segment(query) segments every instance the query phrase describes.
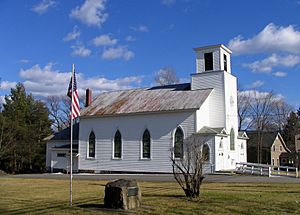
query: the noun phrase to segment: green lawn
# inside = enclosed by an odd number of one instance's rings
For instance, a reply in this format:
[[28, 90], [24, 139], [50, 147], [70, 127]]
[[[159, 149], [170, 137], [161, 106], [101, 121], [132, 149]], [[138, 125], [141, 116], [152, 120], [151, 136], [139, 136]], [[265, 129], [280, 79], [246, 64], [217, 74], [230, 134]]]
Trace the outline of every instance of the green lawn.
[[[130, 211], [140, 214], [242, 214], [300, 214], [300, 185], [296, 184], [270, 184], [208, 183], [203, 184], [201, 197], [196, 200], [191, 200], [184, 197], [183, 193], [176, 183], [159, 183], [141, 182], [142, 194], [142, 208], [136, 211]], [[73, 208], [69, 209], [69, 180], [27, 179], [0, 178], [0, 214], [117, 214], [127, 214], [120, 210], [110, 210], [103, 208], [104, 188], [106, 181], [73, 180]]]

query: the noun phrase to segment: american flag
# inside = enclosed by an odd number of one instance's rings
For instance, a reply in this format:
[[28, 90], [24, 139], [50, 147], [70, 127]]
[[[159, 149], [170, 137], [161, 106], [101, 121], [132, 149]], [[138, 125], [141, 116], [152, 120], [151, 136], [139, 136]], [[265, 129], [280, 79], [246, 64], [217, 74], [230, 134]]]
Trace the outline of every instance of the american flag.
[[74, 70], [73, 78], [74, 76], [73, 89], [73, 96], [72, 93], [72, 76], [71, 78], [68, 89], [67, 95], [72, 99], [71, 110], [71, 119], [74, 119], [80, 116], [80, 108], [78, 94], [76, 78], [75, 72]]

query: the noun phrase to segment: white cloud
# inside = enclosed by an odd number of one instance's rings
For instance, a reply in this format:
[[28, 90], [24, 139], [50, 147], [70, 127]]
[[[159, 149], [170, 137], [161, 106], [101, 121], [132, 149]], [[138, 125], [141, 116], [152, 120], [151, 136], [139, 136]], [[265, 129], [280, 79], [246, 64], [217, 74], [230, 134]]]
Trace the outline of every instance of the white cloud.
[[256, 61], [252, 63], [242, 65], [245, 67], [246, 67], [250, 68], [253, 72], [259, 72], [270, 73], [274, 67], [282, 66], [283, 67], [292, 67], [300, 63], [300, 56], [292, 55], [280, 56], [276, 54], [272, 54], [272, 55], [260, 61]]
[[[66, 95], [69, 82], [71, 76], [71, 72], [61, 72], [57, 70], [53, 69], [54, 64], [48, 62], [47, 66], [41, 67], [37, 64], [30, 68], [26, 69], [21, 69], [19, 73], [20, 77], [23, 79], [23, 83], [27, 91], [31, 93], [35, 96], [47, 97], [48, 96], [62, 96]], [[140, 86], [143, 77], [136, 76], [132, 76], [115, 79], [109, 79], [102, 77], [91, 77], [85, 78], [83, 73], [78, 72], [76, 73], [77, 81], [77, 85], [79, 92], [80, 96], [84, 96], [86, 88], [91, 88], [95, 94], [106, 91], [118, 90], [122, 90], [129, 89], [135, 87]], [[5, 83], [6, 88], [15, 87], [16, 82], [4, 81], [0, 84]]]
[[287, 73], [281, 71], [278, 71], [271, 74], [274, 76], [277, 77], [286, 77], [287, 75]]
[[26, 64], [30, 62], [30, 60], [26, 59], [23, 59], [19, 60], [19, 63], [22, 64]]
[[260, 80], [256, 80], [258, 81], [255, 81], [249, 85], [248, 84], [247, 88], [254, 89], [258, 88], [264, 85], [264, 82]]
[[131, 51], [125, 46], [120, 46], [116, 47], [111, 47], [107, 49], [104, 50], [101, 57], [103, 58], [101, 59], [112, 60], [116, 59], [121, 58], [127, 61], [133, 58], [134, 57], [134, 53]]
[[17, 83], [18, 82], [3, 81], [0, 83], [0, 89], [4, 90], [8, 90], [12, 88], [16, 88], [15, 87]]
[[72, 32], [70, 32], [62, 39], [65, 41], [71, 41], [77, 39], [81, 34], [81, 33], [77, 26], [74, 26]]
[[87, 57], [91, 55], [91, 50], [87, 48], [84, 45], [78, 44], [76, 45], [75, 45], [71, 47], [73, 50], [74, 51], [70, 54], [73, 56]]
[[[245, 90], [243, 91], [238, 91], [239, 96], [243, 97], [247, 97], [251, 99], [260, 98], [264, 98], [268, 97], [271, 93], [272, 92], [265, 92], [256, 90]], [[276, 101], [284, 99], [284, 96], [281, 94], [274, 94], [272, 93], [273, 95], [273, 101]]]
[[3, 103], [4, 105], [5, 103], [5, 96], [0, 96], [0, 110]]
[[130, 28], [134, 31], [141, 32], [149, 32], [149, 28], [147, 26], [143, 25], [137, 25], [139, 26], [134, 26]]
[[42, 14], [46, 13], [51, 7], [55, 7], [56, 6], [56, 2], [53, 0], [44, 0], [40, 2], [36, 5], [32, 7], [32, 11], [33, 11], [41, 15]]
[[127, 42], [131, 42], [135, 41], [135, 38], [133, 36], [129, 35], [130, 36], [126, 36], [125, 39]]
[[101, 27], [102, 24], [106, 21], [108, 17], [108, 13], [105, 13], [105, 6], [106, 0], [85, 0], [85, 1], [80, 7], [78, 6], [74, 9], [71, 11], [70, 16], [72, 18], [80, 20], [83, 23], [88, 25], [89, 26], [96, 26]]
[[170, 6], [176, 3], [176, 0], [161, 0], [161, 3], [165, 5]]
[[117, 44], [118, 40], [116, 39], [111, 38], [109, 35], [105, 34], [103, 35], [101, 35], [93, 39], [92, 42], [95, 46], [111, 46]]
[[290, 25], [286, 27], [278, 26], [270, 22], [263, 30], [253, 37], [249, 39], [245, 39], [240, 35], [230, 40], [228, 45], [235, 55], [244, 54], [256, 53], [271, 52], [282, 51], [290, 53], [300, 53], [300, 32], [295, 29], [294, 26]]

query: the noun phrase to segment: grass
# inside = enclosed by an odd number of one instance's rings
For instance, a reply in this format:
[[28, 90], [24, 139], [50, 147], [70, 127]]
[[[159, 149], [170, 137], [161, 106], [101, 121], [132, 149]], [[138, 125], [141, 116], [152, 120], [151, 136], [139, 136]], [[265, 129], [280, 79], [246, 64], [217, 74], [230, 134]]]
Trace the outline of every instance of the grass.
[[191, 200], [185, 197], [182, 191], [176, 183], [140, 182], [142, 193], [142, 207], [138, 210], [126, 212], [119, 210], [110, 210], [103, 207], [104, 190], [106, 181], [78, 180], [73, 180], [73, 207], [69, 208], [69, 180], [63, 180], [2, 178], [0, 176], [0, 214], [129, 214], [135, 213], [140, 214], [250, 214], [300, 214], [300, 185], [296, 184], [263, 184], [217, 183], [203, 183], [201, 197], [196, 200]]

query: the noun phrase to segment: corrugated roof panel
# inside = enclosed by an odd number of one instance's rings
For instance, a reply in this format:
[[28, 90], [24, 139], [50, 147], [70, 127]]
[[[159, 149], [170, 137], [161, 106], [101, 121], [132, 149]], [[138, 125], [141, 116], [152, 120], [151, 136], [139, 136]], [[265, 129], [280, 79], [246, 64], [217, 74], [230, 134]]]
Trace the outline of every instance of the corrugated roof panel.
[[137, 89], [120, 91], [108, 92], [100, 94], [91, 104], [90, 106], [86, 108], [81, 111], [81, 116], [94, 116], [117, 115], [122, 114], [141, 113], [150, 112], [171, 111], [184, 110], [195, 109], [199, 109], [203, 103], [211, 93], [212, 89], [193, 90], [180, 89], [176, 88], [165, 88], [155, 88]]

